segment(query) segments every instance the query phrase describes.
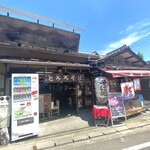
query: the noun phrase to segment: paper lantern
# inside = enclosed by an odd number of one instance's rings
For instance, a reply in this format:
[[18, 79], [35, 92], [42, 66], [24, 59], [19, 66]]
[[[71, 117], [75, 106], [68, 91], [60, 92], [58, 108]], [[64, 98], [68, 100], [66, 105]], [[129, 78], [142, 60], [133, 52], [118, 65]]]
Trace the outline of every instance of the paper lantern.
[[109, 87], [108, 80], [104, 77], [96, 77], [94, 81], [95, 89], [96, 102], [97, 106], [99, 104], [104, 104], [108, 102], [108, 97]]

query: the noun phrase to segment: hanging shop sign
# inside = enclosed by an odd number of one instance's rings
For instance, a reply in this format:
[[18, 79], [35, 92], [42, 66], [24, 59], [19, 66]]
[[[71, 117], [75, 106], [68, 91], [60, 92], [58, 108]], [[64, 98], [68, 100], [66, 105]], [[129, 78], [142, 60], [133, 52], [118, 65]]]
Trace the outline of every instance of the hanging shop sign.
[[72, 73], [66, 74], [61, 73], [57, 74], [53, 73], [47, 73], [49, 74], [45, 74], [44, 79], [45, 82], [79, 82], [84, 80], [84, 75], [80, 74], [70, 74]]
[[141, 87], [140, 80], [141, 79], [137, 78], [133, 80], [134, 90], [136, 91], [141, 90]]
[[91, 68], [90, 71], [91, 75], [94, 76], [100, 76], [100, 70], [97, 68]]
[[124, 82], [126, 83], [121, 83], [121, 87], [122, 95], [123, 100], [127, 100], [135, 98], [134, 87], [133, 86], [133, 82]]
[[108, 102], [108, 97], [109, 85], [107, 79], [104, 77], [97, 77], [96, 79], [95, 77], [94, 83], [95, 87], [95, 91], [96, 99], [97, 100], [96, 103], [99, 104], [104, 104]]

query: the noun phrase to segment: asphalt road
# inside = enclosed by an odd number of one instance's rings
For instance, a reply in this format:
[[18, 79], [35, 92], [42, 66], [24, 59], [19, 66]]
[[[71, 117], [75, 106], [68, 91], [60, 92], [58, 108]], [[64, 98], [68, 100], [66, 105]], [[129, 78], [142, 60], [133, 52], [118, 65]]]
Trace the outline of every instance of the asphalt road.
[[51, 149], [54, 150], [138, 150], [140, 149], [145, 150], [149, 150], [150, 148], [150, 129], [146, 128], [146, 129], [141, 128], [141, 131], [140, 129], [131, 131], [128, 131], [124, 133], [119, 133], [110, 135], [105, 137], [105, 139], [101, 139], [100, 137], [93, 139], [88, 140], [74, 143], [72, 144], [64, 145], [57, 147]]

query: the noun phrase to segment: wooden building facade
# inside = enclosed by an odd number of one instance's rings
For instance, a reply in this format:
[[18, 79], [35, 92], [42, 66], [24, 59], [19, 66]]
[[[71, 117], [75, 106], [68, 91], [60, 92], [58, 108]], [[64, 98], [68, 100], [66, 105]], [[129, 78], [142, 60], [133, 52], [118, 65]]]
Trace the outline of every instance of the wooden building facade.
[[[92, 106], [92, 86], [90, 72], [90, 66], [88, 58], [91, 58], [92, 60], [96, 60], [100, 57], [94, 54], [90, 54], [80, 53], [79, 50], [80, 34], [59, 29], [38, 24], [9, 17], [10, 16], [0, 16], [0, 35], [1, 33], [0, 42], [0, 72], [1, 76], [0, 80], [1, 84], [0, 91], [0, 95], [11, 95], [11, 75], [14, 73], [39, 73], [39, 94], [50, 94], [50, 106], [52, 101], [55, 105], [57, 100], [59, 100], [59, 104], [60, 112], [68, 114], [78, 112], [80, 108], [84, 108]], [[44, 113], [45, 108], [40, 113]], [[48, 109], [45, 111], [49, 111]]]
[[[95, 70], [99, 71], [99, 76], [103, 76], [107, 78], [109, 82], [109, 92], [122, 92], [121, 85], [123, 83], [136, 81], [134, 80], [137, 79], [140, 81], [140, 89], [136, 90], [135, 91], [135, 97], [129, 100], [124, 100], [127, 113], [128, 116], [138, 112], [140, 112], [144, 110], [141, 105], [141, 101], [139, 99], [139, 94], [142, 94], [145, 100], [150, 100], [148, 95], [148, 91], [150, 90], [149, 82], [150, 84], [150, 68], [144, 60], [143, 60], [130, 49], [131, 48], [123, 44], [123, 46], [109, 53], [107, 53], [103, 58], [99, 59], [96, 63], [95, 61], [90, 65], [94, 66]], [[143, 83], [147, 81], [147, 84]]]

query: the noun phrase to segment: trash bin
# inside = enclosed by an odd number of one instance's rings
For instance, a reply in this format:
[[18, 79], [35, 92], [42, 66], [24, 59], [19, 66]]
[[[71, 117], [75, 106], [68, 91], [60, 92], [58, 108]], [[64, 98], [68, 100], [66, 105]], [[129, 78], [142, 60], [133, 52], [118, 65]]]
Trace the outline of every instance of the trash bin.
[[5, 145], [9, 143], [9, 139], [10, 139], [9, 137], [8, 128], [10, 125], [10, 111], [11, 113], [10, 108], [10, 96], [0, 96], [0, 145]]

